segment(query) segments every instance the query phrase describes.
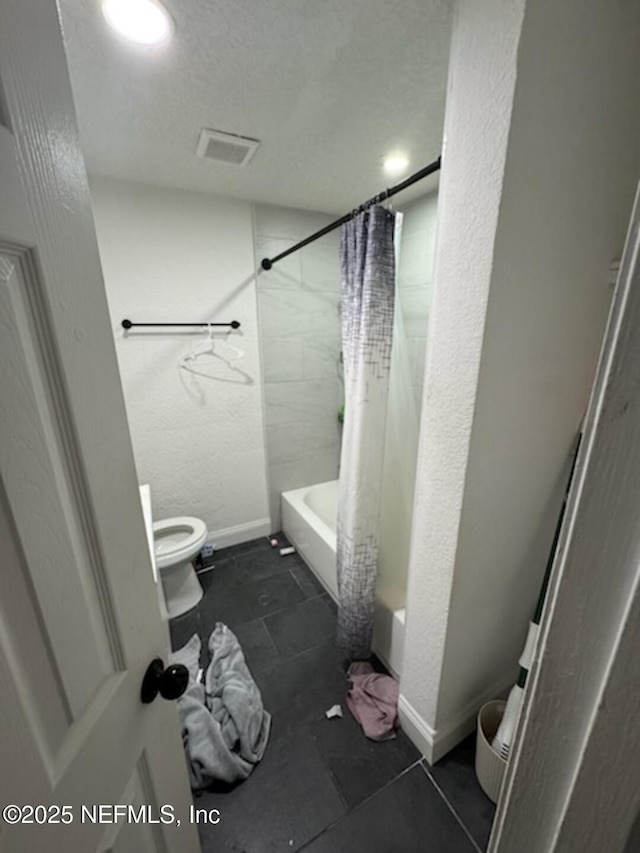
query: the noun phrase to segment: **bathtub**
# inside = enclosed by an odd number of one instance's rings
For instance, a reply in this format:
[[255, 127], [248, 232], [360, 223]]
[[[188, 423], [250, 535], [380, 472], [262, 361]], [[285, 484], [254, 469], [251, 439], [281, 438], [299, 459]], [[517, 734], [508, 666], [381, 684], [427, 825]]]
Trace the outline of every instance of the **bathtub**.
[[[336, 526], [338, 481], [336, 480], [281, 493], [282, 524], [283, 531], [312, 570], [319, 581], [336, 602], [338, 598], [336, 563]], [[392, 608], [386, 604], [383, 596], [376, 594], [373, 643], [375, 653], [396, 677], [400, 677], [403, 648], [405, 623], [405, 608]]]

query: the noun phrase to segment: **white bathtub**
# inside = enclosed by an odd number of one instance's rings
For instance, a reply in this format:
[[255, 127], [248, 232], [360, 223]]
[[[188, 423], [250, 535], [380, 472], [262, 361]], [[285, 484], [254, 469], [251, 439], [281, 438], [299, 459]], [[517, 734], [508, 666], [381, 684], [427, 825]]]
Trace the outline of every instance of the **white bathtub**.
[[[336, 602], [338, 597], [336, 566], [336, 525], [338, 480], [284, 492], [281, 496], [282, 522], [283, 530], [319, 580]], [[374, 651], [394, 675], [400, 676], [403, 649], [405, 620], [405, 607], [394, 609], [387, 607], [380, 596], [376, 596], [376, 609], [374, 623]]]

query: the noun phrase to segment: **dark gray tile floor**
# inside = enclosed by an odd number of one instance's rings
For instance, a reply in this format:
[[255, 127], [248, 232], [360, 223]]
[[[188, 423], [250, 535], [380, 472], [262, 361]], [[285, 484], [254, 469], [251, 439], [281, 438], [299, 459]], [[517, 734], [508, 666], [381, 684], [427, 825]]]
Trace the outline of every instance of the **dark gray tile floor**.
[[[205, 644], [217, 620], [225, 622], [235, 632], [273, 723], [266, 755], [246, 781], [230, 790], [210, 790], [193, 798], [197, 807], [218, 809], [223, 817], [217, 826], [200, 827], [203, 853], [269, 853], [278, 851], [314, 853], [477, 853], [486, 849], [494, 808], [478, 786], [473, 768], [474, 740], [468, 739], [434, 767], [428, 767], [402, 731], [395, 740], [378, 744], [366, 739], [346, 708], [344, 660], [334, 643], [336, 607], [298, 554], [283, 557], [263, 539], [219, 551], [213, 568], [199, 574], [206, 595], [196, 609], [170, 623], [172, 646], [178, 648], [197, 632]], [[344, 718], [327, 720], [324, 712], [335, 703], [343, 705]]]

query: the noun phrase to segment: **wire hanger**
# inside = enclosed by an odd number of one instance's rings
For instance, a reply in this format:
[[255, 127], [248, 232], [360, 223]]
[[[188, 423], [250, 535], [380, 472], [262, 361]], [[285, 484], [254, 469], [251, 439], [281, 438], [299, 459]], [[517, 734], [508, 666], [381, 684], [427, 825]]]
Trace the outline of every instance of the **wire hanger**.
[[[225, 339], [221, 342], [215, 340], [212, 325], [207, 323], [207, 339], [192, 346], [189, 352], [178, 361], [178, 367], [189, 372], [206, 378], [223, 381], [234, 381], [243, 384], [253, 384], [253, 379], [237, 366], [233, 362], [245, 357], [244, 351], [227, 341], [230, 331], [225, 334]], [[230, 370], [239, 375], [236, 380], [227, 379], [210, 373], [204, 368], [198, 368], [197, 361], [204, 356], [209, 356], [218, 360], [225, 364]], [[219, 347], [221, 343], [227, 349], [220, 352]]]
[[230, 331], [226, 332], [222, 341], [220, 342], [230, 354], [224, 354], [216, 351], [216, 355], [224, 361], [228, 363], [245, 357], [245, 352], [229, 341]]
[[213, 330], [211, 324], [207, 323], [207, 340], [192, 345], [188, 353], [179, 360], [179, 366], [181, 367], [188, 368], [189, 362], [193, 362], [197, 360], [199, 356], [207, 354], [214, 354], [214, 347]]

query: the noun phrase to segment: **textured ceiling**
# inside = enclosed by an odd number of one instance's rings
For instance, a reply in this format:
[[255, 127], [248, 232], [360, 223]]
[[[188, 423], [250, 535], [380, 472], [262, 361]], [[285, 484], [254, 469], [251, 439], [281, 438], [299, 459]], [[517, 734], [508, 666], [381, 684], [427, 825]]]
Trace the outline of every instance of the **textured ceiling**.
[[[400, 148], [411, 157], [410, 173], [436, 158], [441, 148], [451, 5], [443, 0], [184, 0], [164, 0], [177, 25], [173, 41], [154, 52], [125, 43], [106, 27], [97, 0], [61, 0], [62, 18], [83, 146], [89, 172], [173, 187], [200, 190], [257, 201], [341, 213], [400, 179], [382, 174], [381, 161], [386, 152]], [[261, 145], [250, 164], [240, 169], [197, 159], [195, 150], [202, 126], [260, 139]], [[401, 196], [406, 201], [434, 185], [424, 182]]]

